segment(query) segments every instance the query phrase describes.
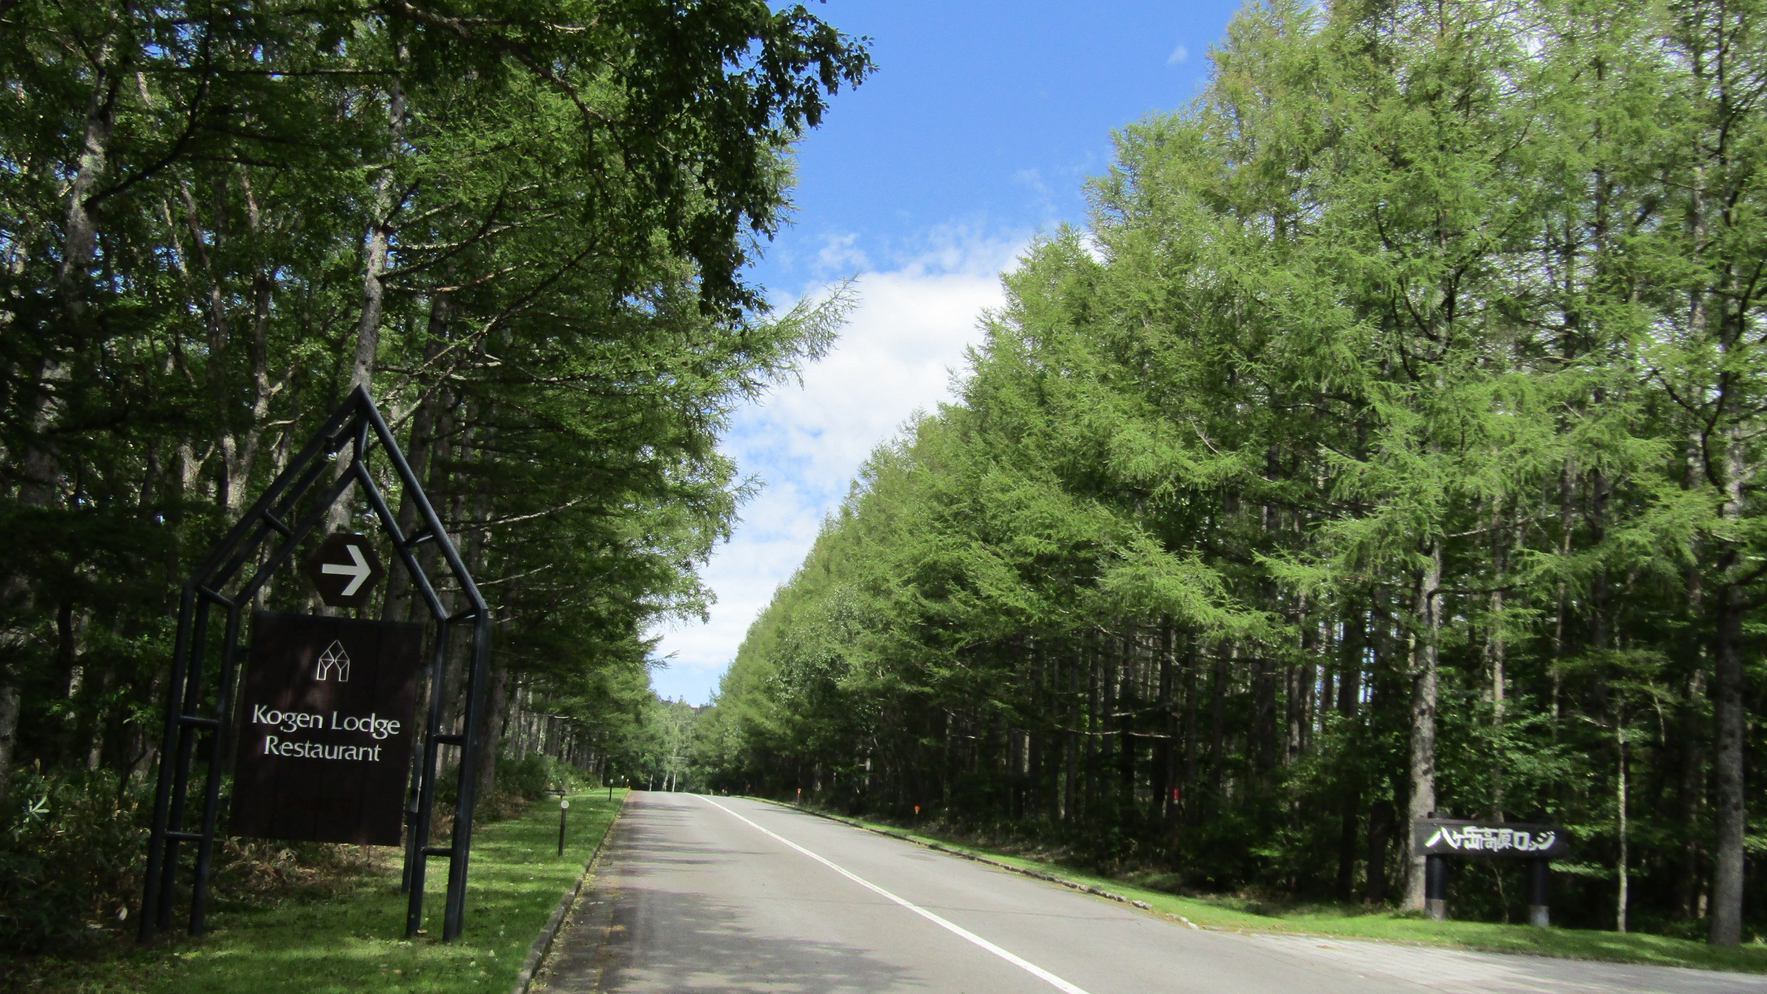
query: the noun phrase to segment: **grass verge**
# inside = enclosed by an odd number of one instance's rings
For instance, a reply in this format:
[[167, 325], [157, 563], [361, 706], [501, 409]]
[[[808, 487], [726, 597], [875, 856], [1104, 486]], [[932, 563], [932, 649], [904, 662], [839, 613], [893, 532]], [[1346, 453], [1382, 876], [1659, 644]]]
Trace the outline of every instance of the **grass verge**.
[[1185, 896], [1138, 884], [1135, 880], [1100, 876], [1069, 865], [988, 850], [961, 841], [891, 824], [819, 812], [827, 817], [936, 849], [974, 858], [1127, 901], [1205, 929], [1299, 934], [1581, 959], [1767, 974], [1767, 945], [1753, 943], [1735, 948], [1720, 948], [1693, 941], [1657, 935], [1463, 921], [1438, 922], [1418, 915], [1331, 906], [1296, 907], [1277, 911], [1251, 910], [1233, 899]]
[[463, 934], [452, 944], [439, 942], [446, 887], [446, 862], [432, 861], [426, 887], [426, 934], [413, 942], [403, 940], [406, 897], [398, 892], [400, 865], [392, 849], [374, 871], [349, 882], [336, 896], [324, 900], [296, 899], [268, 908], [220, 907], [210, 911], [208, 936], [141, 948], [121, 947], [111, 956], [39, 963], [26, 989], [81, 994], [351, 994], [372, 989], [379, 994], [509, 994], [529, 948], [610, 827], [624, 798], [624, 791], [592, 791], [572, 796], [565, 855], [557, 856], [558, 804], [553, 798], [539, 801], [520, 817], [481, 826], [475, 831]]

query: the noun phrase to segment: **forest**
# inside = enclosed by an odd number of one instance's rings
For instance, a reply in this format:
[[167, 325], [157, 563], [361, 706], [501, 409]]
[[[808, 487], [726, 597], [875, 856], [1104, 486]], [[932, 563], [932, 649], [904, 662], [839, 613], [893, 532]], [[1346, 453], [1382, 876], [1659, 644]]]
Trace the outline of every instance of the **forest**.
[[[927, 413], [872, 456], [806, 558], [754, 624], [695, 734], [695, 764], [707, 785], [955, 826], [1066, 850], [1103, 867], [1160, 867], [1185, 888], [1423, 907], [1423, 881], [1409, 826], [1429, 814], [1554, 823], [1574, 840], [1555, 873], [1554, 921], [1588, 927], [1653, 930], [1733, 945], [1767, 927], [1767, 887], [1758, 871], [1767, 761], [1760, 725], [1767, 545], [1761, 505], [1767, 430], [1767, 188], [1767, 6], [1752, 0], [1273, 0], [1242, 11], [1217, 49], [1207, 90], [1189, 106], [1124, 126], [1109, 171], [1090, 182], [1090, 223], [1040, 239], [1004, 278], [1008, 304], [986, 315], [956, 402]], [[1455, 876], [1460, 915], [1516, 921], [1526, 886], [1517, 870], [1487, 863]]]
[[[747, 270], [787, 215], [792, 145], [820, 122], [833, 97], [872, 72], [867, 46], [801, 7], [746, 0], [531, 0], [502, 4], [352, 0], [0, 1], [0, 535], [0, 953], [43, 948], [127, 917], [136, 900], [181, 586], [215, 543], [352, 388], [369, 388], [495, 611], [487, 732], [512, 758], [531, 754], [640, 780], [682, 752], [681, 720], [649, 690], [650, 629], [661, 618], [697, 616], [707, 601], [699, 570], [750, 488], [715, 445], [732, 409], [828, 349], [841, 312], [838, 298], [777, 313]], [[404, 620], [422, 607], [397, 571], [362, 616]], [[275, 581], [261, 604], [284, 611], [314, 608], [306, 583]], [[339, 527], [376, 531], [359, 493], [337, 506]], [[392, 477], [379, 482], [396, 507], [403, 497]]]

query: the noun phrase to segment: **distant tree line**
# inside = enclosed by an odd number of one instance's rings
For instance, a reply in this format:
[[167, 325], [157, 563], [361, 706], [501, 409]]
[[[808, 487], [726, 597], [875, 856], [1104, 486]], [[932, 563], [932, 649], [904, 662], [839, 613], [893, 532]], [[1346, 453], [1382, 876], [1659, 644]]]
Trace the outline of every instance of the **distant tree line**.
[[[1761, 510], [1767, 415], [1767, 187], [1767, 9], [1750, 0], [1338, 0], [1270, 0], [1235, 19], [1197, 102], [1122, 130], [1113, 167], [1091, 184], [1091, 226], [1041, 240], [1011, 273], [960, 396], [874, 455], [796, 573], [750, 630], [701, 734], [713, 781], [906, 815], [917, 804], [936, 817], [1068, 844], [1099, 861], [1168, 869], [1189, 886], [1423, 904], [1421, 861], [1411, 855], [1409, 824], [1429, 814], [1558, 822], [1575, 838], [1554, 902], [1559, 921], [1699, 932], [1731, 945], [1767, 914], [1762, 879], [1744, 873], [1766, 837], [1748, 828], [1767, 796], [1759, 722], [1767, 541]], [[1519, 912], [1522, 878], [1488, 866], [1463, 871], [1457, 907], [1493, 917]]]
[[[18, 847], [55, 823], [44, 778], [104, 773], [124, 797], [152, 772], [180, 585], [214, 542], [352, 387], [369, 386], [493, 605], [496, 625], [489, 734], [588, 761], [613, 749], [649, 706], [646, 629], [659, 617], [699, 614], [708, 596], [696, 571], [731, 524], [746, 487], [715, 445], [732, 407], [828, 347], [839, 306], [772, 313], [746, 270], [785, 216], [790, 144], [819, 122], [831, 95], [870, 73], [867, 49], [801, 7], [748, 0], [527, 0], [512, 4], [255, 0], [62, 2], [0, 2], [0, 564], [0, 823]], [[405, 620], [421, 608], [397, 570], [368, 616]], [[272, 586], [268, 607], [307, 608], [308, 586], [289, 580]], [[339, 528], [361, 522], [359, 503], [339, 507]], [[390, 478], [381, 483], [407, 517], [411, 504]], [[0, 897], [18, 865], [0, 857]]]

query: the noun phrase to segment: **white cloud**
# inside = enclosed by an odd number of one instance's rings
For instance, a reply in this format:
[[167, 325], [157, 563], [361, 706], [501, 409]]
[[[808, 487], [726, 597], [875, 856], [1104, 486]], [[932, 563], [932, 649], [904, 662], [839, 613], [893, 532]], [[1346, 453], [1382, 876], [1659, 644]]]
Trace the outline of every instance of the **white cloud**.
[[848, 234], [826, 236], [817, 257], [817, 272], [821, 275], [841, 275], [864, 270], [870, 267], [871, 263], [865, 252], [855, 247], [859, 236], [853, 232]]
[[[668, 670], [654, 678], [660, 692], [698, 703], [709, 697], [755, 616], [802, 561], [824, 519], [843, 499], [860, 465], [876, 446], [892, 437], [916, 411], [929, 411], [950, 398], [951, 373], [963, 370], [965, 349], [980, 342], [983, 313], [1004, 303], [998, 274], [1011, 267], [1029, 239], [987, 234], [958, 226], [930, 233], [916, 252], [896, 258], [888, 268], [862, 270], [855, 283], [857, 301], [834, 350], [803, 373], [802, 384], [783, 384], [761, 402], [739, 413], [724, 446], [745, 472], [761, 476], [763, 493], [744, 509], [733, 539], [715, 553], [704, 577], [717, 596], [708, 624], [686, 624], [661, 632], [660, 654], [671, 657]], [[825, 244], [850, 258], [867, 258], [848, 235]], [[828, 293], [828, 285], [806, 287], [804, 297]]]
[[1190, 54], [1188, 48], [1181, 44], [1174, 48], [1168, 57], [1167, 62], [1168, 65], [1181, 65], [1187, 62]]

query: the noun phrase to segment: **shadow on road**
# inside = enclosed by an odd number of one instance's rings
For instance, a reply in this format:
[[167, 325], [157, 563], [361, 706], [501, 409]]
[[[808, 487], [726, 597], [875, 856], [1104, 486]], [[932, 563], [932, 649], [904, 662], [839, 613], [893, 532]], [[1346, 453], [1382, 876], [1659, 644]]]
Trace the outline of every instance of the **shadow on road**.
[[737, 857], [764, 860], [780, 856], [777, 852], [728, 850], [709, 857], [681, 847], [681, 836], [693, 833], [691, 814], [648, 805], [638, 817], [626, 817], [617, 825], [603, 861], [604, 875], [587, 892], [559, 937], [534, 989], [545, 994], [588, 994], [592, 992], [861, 992], [926, 989], [920, 978], [857, 947], [838, 942], [759, 932], [743, 922], [754, 920], [756, 908], [710, 897], [682, 886], [682, 878]]

